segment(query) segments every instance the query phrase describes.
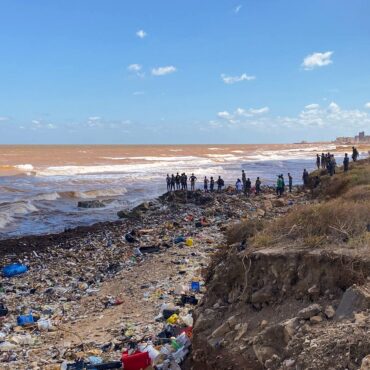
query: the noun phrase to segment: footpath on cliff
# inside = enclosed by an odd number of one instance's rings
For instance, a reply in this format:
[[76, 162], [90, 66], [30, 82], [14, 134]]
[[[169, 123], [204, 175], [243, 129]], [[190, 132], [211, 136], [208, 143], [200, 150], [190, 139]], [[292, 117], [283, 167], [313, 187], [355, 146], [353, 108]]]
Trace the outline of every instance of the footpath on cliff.
[[324, 169], [311, 174], [312, 198], [308, 204], [292, 206], [285, 215], [258, 223], [250, 220], [239, 222], [226, 230], [227, 242], [211, 259], [210, 265], [204, 277], [207, 290], [202, 300], [195, 310], [191, 358], [186, 363], [186, 369], [305, 370], [370, 370], [370, 171], [370, 159], [351, 163], [348, 173], [344, 173], [342, 168], [337, 169], [337, 174], [329, 176]]
[[129, 351], [125, 360], [137, 351], [148, 353], [141, 368], [180, 369], [191, 347], [194, 308], [207, 290], [203, 277], [212, 258], [226, 244], [225, 231], [234, 222], [268, 220], [283, 215], [298, 204], [310, 203], [310, 195], [294, 189], [293, 193], [277, 200], [273, 189], [266, 188], [261, 196], [247, 197], [228, 188], [223, 193], [181, 192], [168, 193], [151, 202], [142, 204], [131, 211], [118, 212], [121, 220], [68, 231], [60, 234], [0, 241], [0, 263], [3, 273], [0, 285], [0, 361], [2, 369], [60, 369], [109, 368], [103, 366], [120, 366], [122, 352]]

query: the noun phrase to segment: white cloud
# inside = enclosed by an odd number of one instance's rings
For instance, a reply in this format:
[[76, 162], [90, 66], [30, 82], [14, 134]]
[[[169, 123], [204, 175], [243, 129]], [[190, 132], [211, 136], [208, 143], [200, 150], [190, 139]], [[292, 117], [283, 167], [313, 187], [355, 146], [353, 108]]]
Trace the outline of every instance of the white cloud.
[[101, 117], [99, 116], [90, 116], [88, 119], [88, 121], [97, 121], [101, 120]]
[[240, 12], [239, 11], [242, 9], [242, 5], [241, 4], [237, 5], [234, 9], [234, 13], [236, 14]]
[[142, 29], [138, 31], [137, 30], [136, 34], [138, 37], [142, 39], [146, 37], [147, 35], [147, 33], [143, 30]]
[[132, 95], [137, 96], [143, 95], [146, 93], [143, 91], [136, 91], [132, 93], [134, 94]]
[[264, 114], [269, 112], [269, 108], [267, 107], [263, 107], [258, 109], [254, 108], [245, 109], [241, 108], [237, 108], [233, 113], [229, 113], [228, 111], [222, 111], [217, 113], [217, 116], [221, 119], [225, 120], [232, 124], [240, 123], [247, 118], [249, 119], [251, 118], [255, 118], [256, 116], [260, 116]]
[[311, 54], [304, 58], [302, 65], [303, 66], [305, 70], [311, 70], [318, 67], [321, 67], [329, 65], [333, 63], [332, 59], [331, 61], [331, 56], [333, 55], [333, 51], [329, 51], [322, 53], [318, 52]]
[[331, 102], [328, 106], [322, 107], [318, 104], [310, 104], [305, 106], [303, 110], [299, 112], [297, 116], [275, 116], [265, 115], [269, 110], [267, 106], [259, 109], [247, 109], [237, 108], [234, 112], [230, 113], [227, 111], [220, 111], [217, 115], [219, 125], [212, 124], [212, 127], [245, 127], [257, 126], [266, 129], [284, 128], [287, 129], [298, 129], [325, 128], [334, 132], [347, 132], [349, 135], [358, 129], [366, 129], [370, 124], [370, 113], [356, 109], [343, 109], [336, 102]]
[[243, 81], [249, 81], [254, 80], [257, 78], [254, 76], [250, 76], [245, 73], [241, 74], [243, 75], [237, 76], [228, 76], [224, 74], [221, 74], [221, 78], [225, 84], [232, 84]]
[[250, 113], [257, 115], [257, 114], [261, 114], [268, 113], [269, 111], [269, 107], [262, 107], [264, 108], [256, 109], [252, 109], [251, 107], [250, 111], [249, 109]]
[[161, 76], [169, 74], [176, 72], [177, 69], [173, 66], [163, 66], [165, 67], [161, 67], [153, 68], [151, 72], [152, 72], [152, 75], [157, 76]]
[[320, 108], [320, 106], [321, 105], [317, 104], [313, 103], [315, 104], [310, 104], [305, 106], [305, 109], [310, 110], [312, 110]]
[[46, 129], [56, 129], [57, 127], [57, 126], [50, 122], [45, 122], [45, 120], [41, 119], [35, 119], [31, 120], [31, 125], [26, 127], [27, 126], [20, 126], [21, 129], [21, 127], [24, 129], [28, 127], [29, 128], [33, 130]]
[[229, 112], [225, 111], [218, 112], [218, 117], [225, 119], [229, 119], [231, 116]]
[[5, 116], [0, 116], [0, 122], [5, 122], [10, 120], [10, 118]]
[[365, 104], [365, 108], [370, 109], [370, 102], [369, 102]]
[[143, 67], [139, 64], [130, 64], [127, 68], [129, 71], [134, 72], [139, 72], [142, 68]]

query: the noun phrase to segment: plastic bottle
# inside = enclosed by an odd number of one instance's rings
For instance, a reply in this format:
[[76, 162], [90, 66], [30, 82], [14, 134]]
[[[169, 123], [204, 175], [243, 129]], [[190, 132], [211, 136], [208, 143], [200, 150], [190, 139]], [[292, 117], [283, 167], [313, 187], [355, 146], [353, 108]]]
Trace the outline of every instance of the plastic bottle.
[[140, 346], [138, 347], [141, 352], [148, 352], [150, 359], [153, 361], [159, 356], [160, 352], [154, 348], [151, 344], [146, 344], [142, 345], [138, 345]]

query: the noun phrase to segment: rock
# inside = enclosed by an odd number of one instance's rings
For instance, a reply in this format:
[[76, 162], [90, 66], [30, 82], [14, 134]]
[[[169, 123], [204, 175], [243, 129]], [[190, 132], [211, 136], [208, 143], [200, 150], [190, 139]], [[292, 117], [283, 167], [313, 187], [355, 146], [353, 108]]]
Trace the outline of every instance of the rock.
[[271, 300], [272, 296], [271, 287], [269, 286], [267, 286], [253, 293], [251, 297], [251, 301], [253, 304], [258, 303], [263, 303], [268, 302]]
[[271, 359], [274, 355], [283, 358], [285, 354], [286, 341], [284, 335], [284, 328], [282, 324], [277, 324], [269, 327], [264, 330], [253, 339], [253, 349], [256, 356], [259, 362], [264, 365], [267, 360]]
[[268, 360], [274, 355], [275, 355], [276, 350], [272, 347], [268, 346], [257, 345], [253, 345], [253, 350], [259, 362], [263, 365], [265, 364], [267, 360]]
[[363, 311], [370, 308], [370, 290], [368, 286], [361, 286], [353, 285], [347, 289], [343, 295], [340, 303], [335, 314], [335, 319], [338, 320], [345, 318], [352, 318], [355, 312]]
[[271, 201], [269, 200], [264, 200], [263, 205], [266, 211], [268, 211], [272, 209], [273, 207], [273, 205]]
[[313, 316], [315, 316], [322, 311], [321, 306], [318, 304], [313, 304], [303, 309], [298, 312], [298, 317], [302, 319], [309, 319]]
[[334, 310], [333, 306], [330, 305], [326, 307], [324, 312], [325, 314], [328, 319], [332, 319], [335, 315], [335, 308]]
[[248, 325], [247, 323], [242, 323], [244, 324], [240, 324], [239, 329], [238, 327], [237, 333], [234, 339], [236, 340], [234, 341], [238, 341], [239, 340], [247, 333]]
[[368, 356], [364, 357], [362, 361], [360, 370], [370, 370], [370, 355], [366, 355]]
[[260, 208], [258, 209], [257, 210], [257, 215], [261, 217], [264, 217], [266, 212], [264, 210]]
[[145, 212], [149, 210], [150, 209], [150, 205], [149, 202], [144, 202], [134, 208], [133, 209], [132, 211], [134, 212], [137, 211]]
[[294, 367], [295, 363], [296, 363], [295, 360], [291, 359], [286, 359], [283, 363], [283, 368], [289, 369]]
[[316, 316], [312, 316], [310, 319], [310, 322], [314, 324], [317, 324], [323, 321], [323, 320], [322, 316], [318, 315], [314, 315]]
[[260, 327], [263, 329], [267, 327], [268, 323], [268, 321], [266, 320], [262, 320], [260, 324]]
[[230, 331], [230, 327], [228, 323], [226, 322], [222, 324], [212, 332], [211, 336], [212, 338], [216, 338], [223, 337], [226, 333]]
[[284, 339], [287, 344], [296, 332], [299, 325], [299, 321], [298, 318], [293, 318], [289, 320], [288, 320], [283, 323], [284, 327]]
[[122, 210], [117, 212], [117, 216], [121, 219], [139, 219], [143, 216], [142, 215], [141, 211], [137, 210], [136, 211], [132, 210], [133, 211], [124, 210]]
[[88, 201], [79, 201], [78, 203], [78, 207], [81, 208], [101, 208], [105, 207], [105, 203], [99, 200], [90, 200]]
[[284, 200], [280, 199], [275, 199], [273, 200], [272, 201], [272, 205], [275, 207], [284, 207], [285, 205], [285, 204]]

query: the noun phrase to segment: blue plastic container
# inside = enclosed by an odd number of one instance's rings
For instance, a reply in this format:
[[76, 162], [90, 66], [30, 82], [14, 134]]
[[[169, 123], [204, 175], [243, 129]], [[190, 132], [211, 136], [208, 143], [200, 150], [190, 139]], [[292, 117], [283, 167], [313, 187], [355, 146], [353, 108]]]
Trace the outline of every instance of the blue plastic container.
[[11, 277], [22, 274], [28, 271], [28, 267], [22, 264], [16, 263], [12, 264], [11, 264], [4, 267], [2, 271], [4, 276], [7, 277]]
[[200, 290], [200, 283], [197, 281], [192, 281], [191, 284], [191, 290], [195, 292], [199, 292]]
[[178, 244], [186, 241], [186, 238], [183, 236], [179, 236], [175, 238], [174, 241], [175, 244]]
[[32, 314], [28, 314], [30, 315], [22, 315], [17, 317], [17, 324], [20, 326], [24, 326], [34, 324], [35, 322], [34, 318]]

